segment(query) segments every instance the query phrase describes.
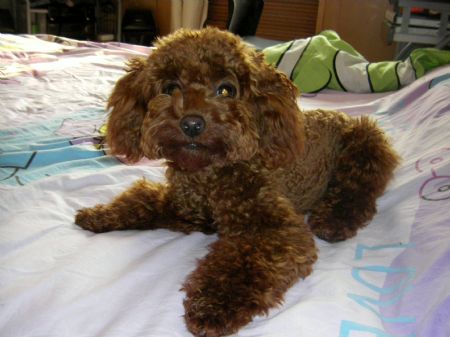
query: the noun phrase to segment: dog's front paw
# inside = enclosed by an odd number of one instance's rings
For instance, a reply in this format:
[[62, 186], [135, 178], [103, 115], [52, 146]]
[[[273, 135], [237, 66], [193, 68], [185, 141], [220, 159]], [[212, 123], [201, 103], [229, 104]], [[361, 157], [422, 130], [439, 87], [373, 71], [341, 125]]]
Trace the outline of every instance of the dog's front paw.
[[210, 297], [200, 296], [188, 298], [184, 301], [185, 313], [185, 320], [187, 327], [192, 334], [197, 337], [217, 337], [226, 336], [235, 333], [237, 330], [251, 321], [251, 314], [246, 314], [244, 308], [234, 307], [218, 298]]
[[100, 233], [109, 231], [114, 230], [114, 223], [108, 209], [105, 205], [98, 205], [91, 208], [86, 208], [80, 209], [77, 213], [75, 217], [75, 223], [82, 228], [96, 233]]
[[197, 337], [215, 337], [226, 336], [235, 333], [241, 328], [250, 322], [255, 315], [266, 312], [260, 297], [260, 293], [257, 284], [251, 285], [245, 283], [242, 275], [237, 271], [232, 275], [217, 273], [204, 273], [197, 271], [188, 279], [183, 288], [186, 292], [186, 299], [184, 300], [185, 316], [185, 322], [190, 332]]

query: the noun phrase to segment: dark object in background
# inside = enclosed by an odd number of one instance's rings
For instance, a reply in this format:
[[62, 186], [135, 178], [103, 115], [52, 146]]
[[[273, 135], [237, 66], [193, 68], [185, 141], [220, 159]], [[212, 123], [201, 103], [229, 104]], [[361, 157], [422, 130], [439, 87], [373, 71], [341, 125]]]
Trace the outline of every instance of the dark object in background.
[[106, 0], [101, 0], [98, 2], [97, 15], [97, 40], [103, 42], [111, 41], [118, 38], [119, 32], [118, 19], [117, 21], [118, 13], [118, 8], [121, 4], [120, 1]]
[[0, 9], [0, 32], [3, 33], [15, 33], [15, 30], [14, 21], [10, 11], [7, 9]]
[[150, 46], [157, 35], [157, 31], [154, 19], [151, 11], [147, 10], [127, 10], [124, 15], [122, 23], [122, 38], [123, 42], [148, 46]]
[[58, 1], [52, 1], [48, 8], [48, 33], [51, 34], [82, 40], [94, 40], [96, 36], [96, 13], [95, 8], [96, 2], [94, 1], [73, 1], [74, 5], [70, 6], [67, 5]]
[[228, 0], [228, 20], [227, 29], [231, 32], [242, 37], [245, 42], [250, 45], [259, 50], [284, 42], [255, 36], [264, 7], [264, 0]]
[[233, 33], [242, 37], [247, 36], [255, 36], [257, 29], [263, 9], [264, 5], [264, 0], [228, 0], [228, 30]]

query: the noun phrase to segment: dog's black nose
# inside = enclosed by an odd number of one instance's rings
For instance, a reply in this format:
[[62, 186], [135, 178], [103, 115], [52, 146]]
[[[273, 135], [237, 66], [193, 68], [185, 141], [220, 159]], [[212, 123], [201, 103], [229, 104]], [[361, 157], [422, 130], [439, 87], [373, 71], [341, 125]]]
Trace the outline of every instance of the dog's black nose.
[[206, 123], [202, 117], [194, 115], [190, 115], [182, 118], [181, 123], [180, 121], [180, 126], [182, 130], [187, 136], [194, 137], [199, 135], [204, 131]]

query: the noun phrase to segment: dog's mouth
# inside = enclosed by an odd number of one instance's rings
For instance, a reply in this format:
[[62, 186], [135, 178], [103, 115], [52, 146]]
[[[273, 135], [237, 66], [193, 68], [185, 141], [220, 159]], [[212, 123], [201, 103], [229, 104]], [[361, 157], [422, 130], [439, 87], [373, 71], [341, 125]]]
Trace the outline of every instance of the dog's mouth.
[[169, 122], [166, 122], [144, 130], [143, 139], [143, 145], [146, 156], [150, 158], [162, 158], [166, 159], [168, 165], [176, 170], [190, 172], [194, 172], [211, 165], [222, 165], [228, 160], [230, 148], [226, 140], [230, 138], [226, 132], [219, 126], [212, 125], [198, 136], [189, 136], [182, 133], [178, 125], [174, 125]]
[[184, 146], [185, 149], [191, 151], [199, 151], [204, 150], [207, 148], [203, 145], [198, 143], [193, 142], [185, 145]]
[[163, 157], [167, 159], [169, 165], [176, 169], [191, 172], [197, 171], [212, 164], [213, 162], [217, 162], [225, 157], [226, 151], [224, 144], [221, 142], [214, 142], [210, 144], [205, 144], [198, 142], [190, 141], [188, 142], [183, 142], [167, 144], [161, 144]]

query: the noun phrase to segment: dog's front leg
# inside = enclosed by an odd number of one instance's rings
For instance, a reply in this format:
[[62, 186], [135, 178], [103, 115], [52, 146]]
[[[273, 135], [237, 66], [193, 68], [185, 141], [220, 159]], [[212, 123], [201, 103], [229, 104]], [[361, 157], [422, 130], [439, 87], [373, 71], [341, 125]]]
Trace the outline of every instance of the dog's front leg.
[[197, 230], [201, 231], [202, 227], [198, 224], [186, 221], [178, 217], [173, 205], [171, 196], [168, 189], [165, 185], [153, 183], [143, 179], [138, 181], [132, 186], [114, 199], [108, 204], [103, 204], [97, 205], [91, 208], [85, 208], [78, 211], [75, 218], [75, 223], [83, 228], [97, 233], [117, 230], [138, 229], [148, 229], [165, 228], [188, 233]]
[[281, 304], [285, 291], [298, 280], [307, 276], [312, 270], [312, 265], [317, 257], [313, 236], [301, 217], [288, 210], [282, 209], [276, 203], [264, 208], [268, 211], [255, 215], [239, 226], [233, 221], [233, 231], [226, 234], [219, 234], [219, 240], [211, 245], [210, 250], [206, 257], [200, 261], [196, 270], [189, 276], [184, 285], [186, 296], [184, 303], [185, 311], [185, 320], [188, 328], [195, 336], [210, 337], [224, 336], [234, 333], [240, 328], [250, 322], [254, 316], [268, 313], [269, 309]]

